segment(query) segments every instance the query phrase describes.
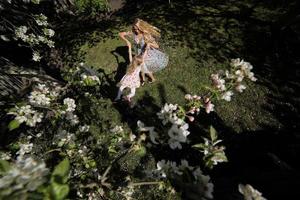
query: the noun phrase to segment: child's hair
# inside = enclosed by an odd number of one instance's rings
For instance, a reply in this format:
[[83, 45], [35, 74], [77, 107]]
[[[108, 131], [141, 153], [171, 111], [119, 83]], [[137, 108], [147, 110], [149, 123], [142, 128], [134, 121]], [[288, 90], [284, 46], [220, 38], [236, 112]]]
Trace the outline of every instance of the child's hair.
[[132, 73], [133, 73], [136, 68], [140, 65], [142, 64], [143, 60], [142, 61], [142, 56], [140, 55], [136, 56], [134, 56], [132, 61], [129, 65], [127, 71], [127, 73], [131, 74]]

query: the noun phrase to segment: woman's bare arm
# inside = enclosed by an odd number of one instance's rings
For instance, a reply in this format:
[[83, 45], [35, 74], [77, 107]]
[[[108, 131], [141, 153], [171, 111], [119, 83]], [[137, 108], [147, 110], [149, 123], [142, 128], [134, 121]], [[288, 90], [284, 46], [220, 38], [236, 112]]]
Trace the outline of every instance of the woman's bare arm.
[[132, 34], [131, 32], [120, 32], [119, 34], [120, 38], [126, 42], [127, 46], [131, 46], [131, 44], [127, 38], [125, 37]]
[[119, 35], [121, 39], [125, 41], [128, 47], [129, 59], [130, 63], [132, 60], [132, 50], [130, 41], [126, 38], [127, 35], [131, 35], [133, 33], [129, 31], [130, 32], [120, 32]]
[[150, 42], [148, 43], [149, 47], [152, 47], [158, 49], [159, 47], [158, 43], [155, 41]]

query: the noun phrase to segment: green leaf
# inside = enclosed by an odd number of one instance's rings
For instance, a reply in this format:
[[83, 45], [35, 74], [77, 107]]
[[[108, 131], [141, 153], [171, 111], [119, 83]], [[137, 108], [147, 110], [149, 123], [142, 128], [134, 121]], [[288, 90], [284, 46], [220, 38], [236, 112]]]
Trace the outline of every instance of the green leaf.
[[201, 143], [197, 144], [196, 144], [192, 146], [193, 148], [200, 149], [205, 149], [205, 144]]
[[217, 139], [217, 135], [216, 131], [213, 126], [210, 126], [210, 133], [211, 141], [213, 142]]
[[53, 182], [51, 185], [51, 196], [52, 196], [54, 200], [61, 200], [65, 199], [69, 192], [69, 186], [65, 184], [60, 184]]
[[9, 172], [10, 166], [9, 162], [8, 162], [4, 160], [0, 160], [0, 175], [1, 175], [7, 172], [8, 170]]
[[16, 120], [12, 120], [8, 125], [9, 131], [11, 131], [19, 127], [20, 125], [20, 123]]
[[214, 154], [213, 159], [218, 160], [222, 160], [223, 162], [227, 162], [228, 160], [224, 152], [219, 152]]
[[66, 158], [57, 165], [54, 170], [52, 174], [51, 181], [51, 182], [62, 183], [66, 183], [68, 179], [68, 176], [70, 168], [70, 163], [68, 159], [69, 158]]

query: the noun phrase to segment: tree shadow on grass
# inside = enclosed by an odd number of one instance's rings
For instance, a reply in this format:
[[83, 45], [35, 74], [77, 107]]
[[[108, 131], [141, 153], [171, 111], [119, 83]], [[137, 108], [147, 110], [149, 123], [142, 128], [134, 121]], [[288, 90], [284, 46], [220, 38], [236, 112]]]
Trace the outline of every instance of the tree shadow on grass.
[[60, 30], [57, 34], [55, 38], [56, 48], [57, 53], [53, 53], [53, 58], [50, 59], [49, 63], [56, 61], [57, 64], [57, 59], [60, 59], [59, 67], [63, 67], [67, 65], [72, 66], [74, 63], [83, 62], [86, 54], [86, 52], [82, 51], [82, 46], [86, 44], [89, 48], [92, 47], [100, 42], [103, 42], [109, 39], [113, 39], [117, 37], [115, 30], [118, 30], [121, 25], [117, 20], [104, 18], [96, 21], [90, 18], [82, 16], [70, 16], [66, 15], [61, 18], [62, 19], [58, 18], [53, 22], [55, 29]]

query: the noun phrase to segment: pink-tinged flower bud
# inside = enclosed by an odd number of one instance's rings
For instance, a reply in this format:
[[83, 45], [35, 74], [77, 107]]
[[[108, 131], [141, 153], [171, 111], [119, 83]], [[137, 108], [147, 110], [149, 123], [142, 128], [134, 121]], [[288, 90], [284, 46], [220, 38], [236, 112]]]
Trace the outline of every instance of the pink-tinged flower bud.
[[193, 122], [195, 118], [192, 116], [187, 116], [190, 122]]
[[197, 95], [194, 95], [193, 98], [196, 99], [197, 97]]
[[200, 100], [201, 98], [201, 96], [197, 96], [197, 98], [195, 99]]
[[197, 107], [196, 112], [199, 112], [200, 110], [200, 108], [198, 108]]
[[214, 104], [212, 104], [209, 100], [209, 102], [205, 104], [205, 108], [207, 113], [209, 114], [210, 112], [214, 110]]

